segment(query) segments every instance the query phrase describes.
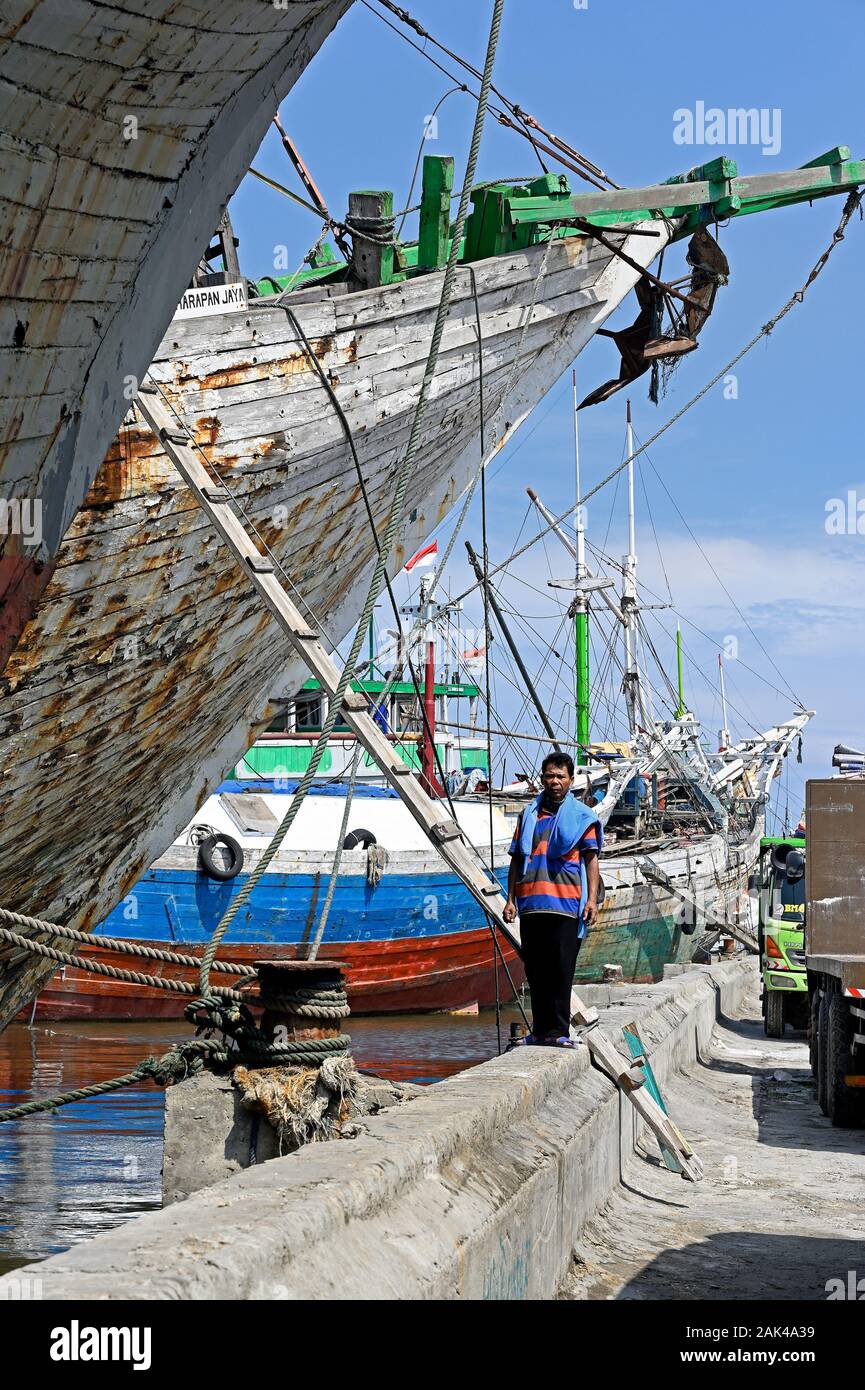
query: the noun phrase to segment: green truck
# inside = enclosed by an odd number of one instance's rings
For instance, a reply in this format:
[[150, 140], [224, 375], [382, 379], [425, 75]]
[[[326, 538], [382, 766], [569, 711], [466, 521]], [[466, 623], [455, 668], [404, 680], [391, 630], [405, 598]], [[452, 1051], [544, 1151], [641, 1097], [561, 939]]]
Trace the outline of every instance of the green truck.
[[781, 1038], [787, 1024], [804, 1030], [808, 1024], [808, 990], [805, 957], [805, 839], [797, 837], [763, 837], [760, 843], [760, 857], [754, 885], [759, 889], [759, 938], [762, 984], [762, 1004], [766, 1037]]

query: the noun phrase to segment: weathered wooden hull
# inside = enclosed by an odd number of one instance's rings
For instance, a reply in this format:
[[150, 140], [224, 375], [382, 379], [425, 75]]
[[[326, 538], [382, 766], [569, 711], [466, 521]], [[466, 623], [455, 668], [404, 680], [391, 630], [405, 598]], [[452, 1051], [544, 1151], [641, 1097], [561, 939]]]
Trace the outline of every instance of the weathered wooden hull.
[[[278, 682], [299, 684], [307, 672], [288, 659], [273, 622], [230, 560], [147, 429], [134, 424], [120, 434], [60, 549], [56, 571], [6, 668], [0, 730], [4, 814], [0, 837], [0, 904], [88, 929], [101, 920], [187, 822], [266, 723], [266, 701]], [[334, 643], [355, 621], [374, 557], [374, 545], [342, 424], [281, 307], [263, 303], [248, 313], [172, 323], [151, 369]], [[507, 439], [631, 288], [637, 272], [594, 245], [587, 261], [573, 238], [475, 264], [484, 349], [487, 443]], [[346, 415], [356, 443], [376, 523], [381, 526], [391, 503], [394, 473], [406, 447], [442, 279], [440, 271], [401, 285], [334, 298], [303, 296], [294, 309]], [[480, 419], [475, 309], [468, 270], [461, 269], [392, 568], [395, 572], [463, 492], [477, 468]], [[0, 1027], [31, 997], [45, 972], [30, 962], [11, 962], [8, 948], [0, 952]], [[653, 224], [662, 236], [629, 240], [630, 255], [649, 261], [666, 239], [664, 224]]]
[[4, 249], [0, 271], [0, 498], [40, 501], [42, 543], [26, 548], [20, 535], [0, 534], [0, 667], [51, 577], [59, 543], [86, 494], [126, 408], [124, 379], [142, 375], [227, 201], [243, 177], [277, 107], [352, 0], [288, 0], [280, 6], [248, 0], [141, 0], [136, 4], [108, 5], [89, 0], [6, 0], [0, 11], [0, 244]]

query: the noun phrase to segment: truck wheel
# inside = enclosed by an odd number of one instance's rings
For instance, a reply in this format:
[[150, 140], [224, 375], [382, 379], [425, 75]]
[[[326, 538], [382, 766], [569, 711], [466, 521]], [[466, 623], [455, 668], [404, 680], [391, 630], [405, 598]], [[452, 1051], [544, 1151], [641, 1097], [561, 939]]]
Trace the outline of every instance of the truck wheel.
[[817, 1074], [817, 1044], [819, 1020], [819, 1010], [820, 994], [814, 987], [809, 998], [808, 1029], [809, 1058], [812, 1074], [816, 1080]]
[[785, 1001], [783, 993], [778, 990], [768, 990], [766, 996], [766, 1010], [764, 1024], [764, 1031], [766, 1036], [772, 1038], [782, 1038], [784, 1034], [785, 1021], [784, 1016], [784, 1009]]
[[817, 1024], [817, 1100], [820, 1108], [824, 1115], [828, 1115], [827, 1082], [829, 994], [825, 990], [821, 995]]
[[845, 1083], [845, 1078], [852, 1066], [851, 1048], [854, 1030], [853, 1018], [843, 995], [836, 993], [831, 996], [829, 1011], [828, 1036], [827, 1088], [828, 1113], [834, 1127], [857, 1128], [865, 1124], [865, 1104], [862, 1090], [850, 1088]]

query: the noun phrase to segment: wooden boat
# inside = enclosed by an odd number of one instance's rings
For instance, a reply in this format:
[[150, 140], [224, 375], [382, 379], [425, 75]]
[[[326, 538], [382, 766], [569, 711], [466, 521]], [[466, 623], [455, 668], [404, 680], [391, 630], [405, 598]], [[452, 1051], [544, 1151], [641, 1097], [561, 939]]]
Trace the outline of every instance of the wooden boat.
[[[274, 675], [296, 687], [305, 675], [295, 659], [282, 661], [276, 627], [223, 550], [149, 431], [136, 419], [120, 432], [60, 547], [50, 580], [5, 667], [0, 729], [4, 814], [0, 840], [0, 904], [87, 929], [103, 918], [173, 839], [260, 731]], [[441, 289], [442, 268], [417, 259], [414, 268], [370, 289], [354, 289], [351, 277], [302, 289], [297, 296], [253, 299], [239, 311], [171, 321], [149, 372], [245, 510], [334, 645], [354, 622], [376, 552], [345, 427], [354, 439], [374, 520], [380, 526], [390, 507], [394, 472], [403, 457]], [[498, 449], [589, 341], [669, 240], [695, 232], [724, 207], [724, 215], [840, 192], [865, 178], [865, 170], [836, 152], [822, 165], [773, 178], [739, 179], [730, 160], [689, 172], [685, 180], [641, 190], [573, 196], [559, 178], [478, 190], [442, 344], [442, 353], [392, 563], [397, 569], [463, 493], [479, 464], [478, 323], [483, 364], [488, 455]], [[0, 1027], [30, 1000], [49, 970], [5, 945], [0, 952]]]
[[3, 6], [0, 16], [0, 163], [3, 173], [0, 195], [0, 305], [4, 329], [0, 361], [0, 498], [39, 504], [41, 540], [31, 547], [14, 528], [0, 527], [0, 666], [14, 644], [55, 570], [59, 543], [82, 503], [127, 407], [124, 382], [143, 373], [228, 200], [248, 169], [274, 113], [352, 0], [294, 0], [250, 5], [249, 0], [148, 0], [147, 4], [109, 6], [94, 0], [32, 0]]
[[[504, 967], [494, 965], [492, 940], [481, 912], [390, 793], [374, 799], [357, 790], [348, 826], [372, 831], [385, 855], [382, 871], [371, 880], [367, 847], [345, 850], [319, 955], [345, 962], [348, 998], [354, 1013], [417, 1012], [491, 1006], [498, 996], [512, 998]], [[254, 866], [268, 837], [242, 828], [242, 806], [271, 815], [274, 828], [285, 811], [292, 791], [275, 791], [273, 782], [229, 783], [201, 807], [194, 822], [156, 862], [94, 932], [92, 944], [77, 948], [86, 959], [196, 984], [196, 970], [158, 961], [128, 961], [100, 945], [101, 936], [118, 937], [199, 958], [216, 924]], [[245, 964], [270, 958], [307, 958], [321, 912], [342, 817], [344, 797], [314, 795], [225, 940], [220, 958]], [[577, 980], [600, 981], [608, 963], [620, 964], [625, 979], [647, 982], [661, 978], [665, 963], [689, 961], [704, 932], [684, 912], [676, 891], [645, 880], [638, 854], [613, 851], [603, 861], [606, 895], [598, 923], [587, 934], [578, 965]], [[36, 997], [35, 1018], [42, 1021], [168, 1019], [182, 1017], [186, 997], [94, 975], [70, 966], [58, 971]], [[750, 836], [731, 848], [726, 837], [717, 834], [655, 848], [652, 860], [668, 878], [696, 893], [703, 910], [724, 911], [745, 883], [755, 855]], [[203, 826], [232, 835], [243, 849], [243, 870], [228, 882], [213, 881], [202, 868], [196, 829]], [[475, 843], [484, 843], [488, 808], [483, 800], [474, 804], [456, 801], [457, 817]], [[506, 884], [511, 830], [497, 811], [496, 874]], [[515, 984], [523, 982], [522, 964], [505, 941], [500, 942]], [[226, 974], [218, 983], [237, 982]]]

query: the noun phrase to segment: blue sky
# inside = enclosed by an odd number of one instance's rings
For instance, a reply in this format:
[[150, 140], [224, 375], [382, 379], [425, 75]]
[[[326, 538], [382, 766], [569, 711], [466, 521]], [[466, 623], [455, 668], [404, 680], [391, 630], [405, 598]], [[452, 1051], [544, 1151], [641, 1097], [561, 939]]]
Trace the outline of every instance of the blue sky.
[[[805, 741], [805, 763], [790, 769], [791, 802], [799, 810], [802, 775], [827, 775], [834, 742], [862, 740], [862, 664], [857, 634], [865, 572], [860, 535], [826, 535], [826, 503], [852, 489], [865, 498], [858, 404], [861, 377], [865, 230], [857, 219], [808, 297], [737, 369], [738, 399], [727, 400], [719, 385], [651, 450], [651, 460], [768, 655], [803, 701], [819, 710]], [[622, 185], [653, 183], [725, 151], [745, 174], [794, 168], [838, 143], [863, 156], [860, 66], [865, 13], [861, 0], [834, 0], [818, 9], [803, 0], [732, 0], [721, 9], [675, 0], [651, 6], [640, 0], [508, 0], [495, 80], [507, 96], [591, 157]], [[353, 187], [390, 187], [402, 207], [426, 117], [451, 83], [358, 1], [281, 107], [281, 114], [337, 216], [343, 215]], [[734, 222], [721, 234], [732, 272], [697, 351], [683, 361], [659, 407], [647, 402], [645, 377], [632, 390], [637, 435], [646, 438], [727, 361], [802, 283], [835, 229], [841, 198]], [[731, 700], [756, 723], [767, 724], [784, 715], [791, 704], [746, 671], [752, 665], [778, 687], [784, 684], [698, 552], [650, 466], [642, 466], [649, 503], [676, 608], [717, 641], [736, 636], [741, 661], [728, 663]], [[550, 506], [561, 511], [574, 496], [569, 373], [551, 392], [490, 471], [489, 496], [493, 561], [508, 555], [525, 509], [525, 485], [534, 481]], [[230, 204], [246, 274], [268, 273], [276, 243], [288, 245], [291, 265], [299, 263], [318, 231], [310, 216], [248, 177]], [[674, 140], [677, 110], [757, 106], [770, 112], [781, 148], [773, 155], [756, 145], [681, 145]], [[449, 46], [481, 64], [491, 8], [490, 0], [412, 0], [411, 12]], [[589, 486], [622, 458], [624, 398], [582, 414], [583, 482]], [[536, 159], [523, 140], [488, 120], [478, 177], [517, 177], [534, 171]], [[444, 103], [432, 152], [452, 154], [463, 169], [475, 104], [459, 92]], [[640, 572], [654, 590], [667, 592], [643, 495], [638, 484]], [[597, 338], [578, 360], [579, 383], [584, 392], [617, 371], [613, 346]], [[271, 133], [256, 160], [257, 167], [298, 188], [277, 136]], [[717, 728], [716, 700], [689, 665], [686, 674], [698, 713]], [[685, 626], [690, 658], [714, 677], [714, 649]], [[600, 543], [606, 533], [611, 499], [600, 497], [589, 513], [590, 536]], [[534, 615], [542, 599], [505, 581], [506, 600]], [[622, 490], [608, 540], [613, 555], [623, 553]], [[497, 700], [503, 715], [517, 710], [503, 682]], [[537, 584], [539, 548], [526, 557]], [[552, 568], [569, 568], [548, 544]], [[461, 588], [466, 573], [460, 561], [452, 579]], [[477, 539], [480, 523], [473, 515], [467, 534]], [[658, 641], [672, 671], [672, 649]], [[619, 319], [633, 318], [631, 300]]]

